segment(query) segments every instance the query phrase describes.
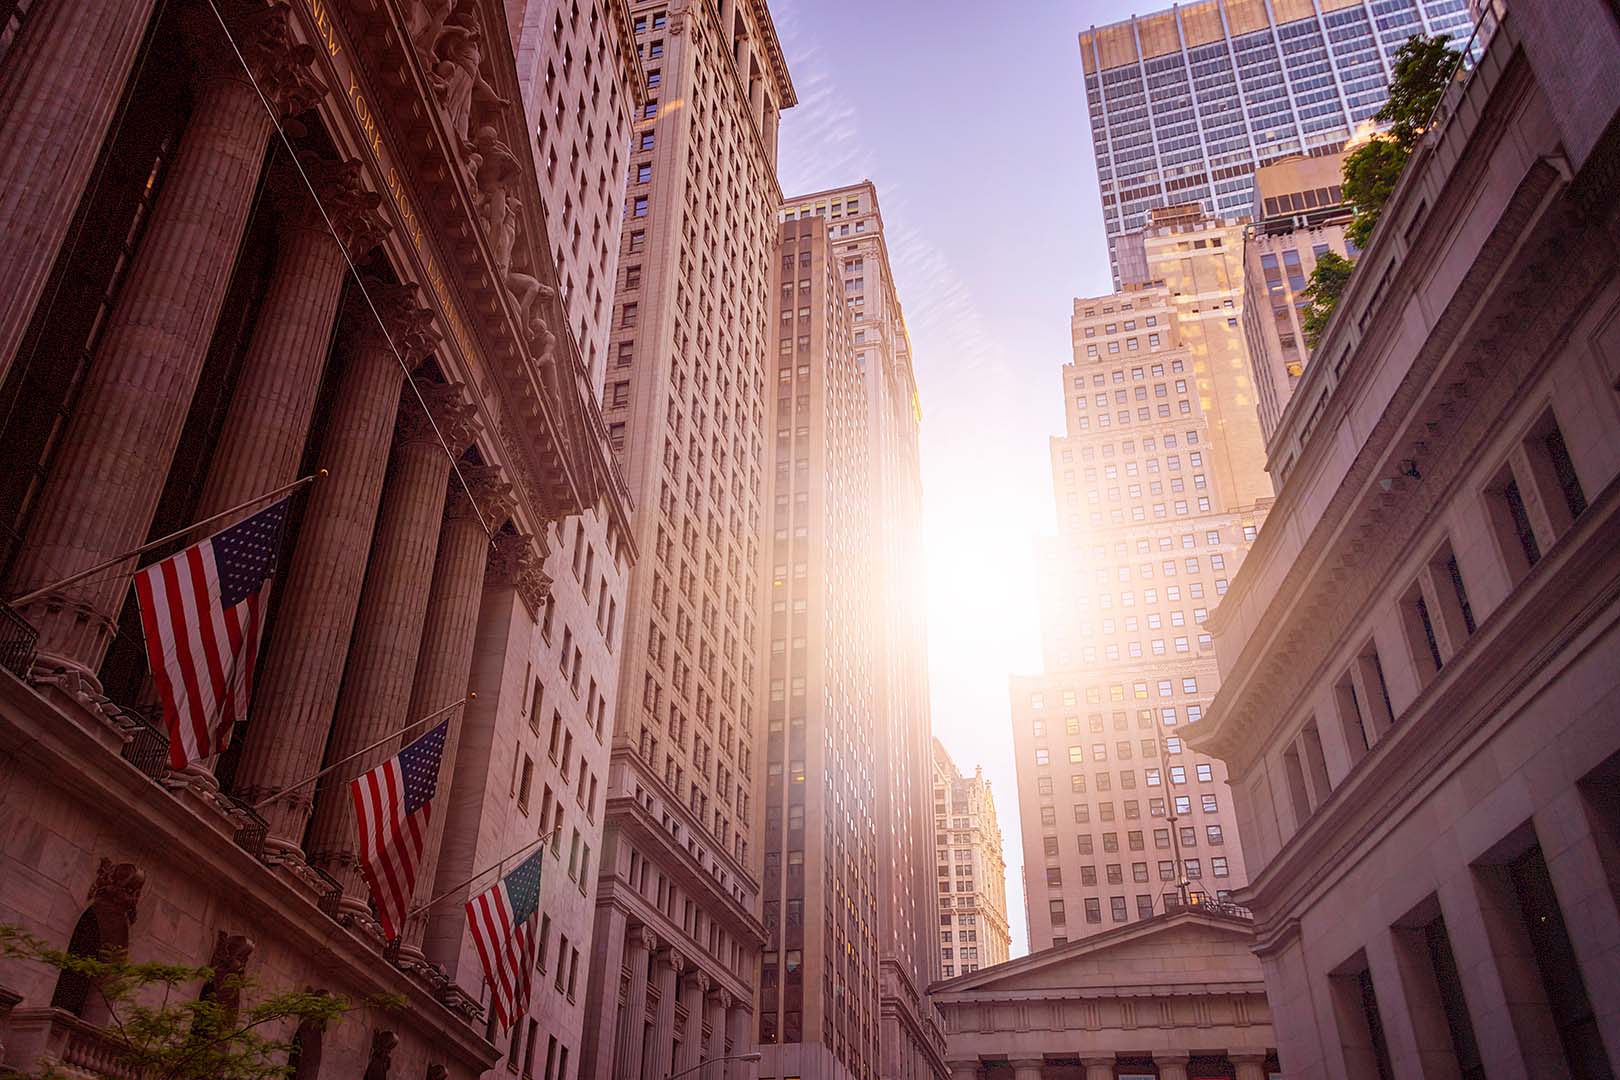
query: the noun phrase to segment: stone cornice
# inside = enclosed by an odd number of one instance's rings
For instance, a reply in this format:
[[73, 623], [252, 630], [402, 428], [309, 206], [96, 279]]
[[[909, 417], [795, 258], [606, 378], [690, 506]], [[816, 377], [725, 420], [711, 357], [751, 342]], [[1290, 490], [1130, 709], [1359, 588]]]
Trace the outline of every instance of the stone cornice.
[[526, 120], [517, 101], [517, 81], [504, 12], [495, 0], [476, 0], [454, 16], [482, 20], [483, 33], [456, 35], [476, 42], [481, 52], [480, 75], [507, 104], [481, 99], [471, 108], [469, 127], [494, 129], [497, 137], [525, 151], [509, 155], [518, 170], [510, 182], [518, 203], [519, 264], [545, 300], [542, 316], [554, 345], [542, 351], [502, 274], [478, 207], [485, 196], [475, 187], [471, 144], [451, 124], [411, 38], [402, 4], [295, 0], [299, 31], [318, 46], [317, 69], [332, 90], [317, 104], [341, 155], [362, 160], [385, 197], [386, 214], [397, 225], [384, 248], [402, 275], [421, 280], [447, 332], [439, 354], [447, 375], [474, 386], [488, 441], [502, 452], [485, 454], [510, 468], [522, 526], [531, 531], [604, 503], [627, 538], [628, 492], [606, 446], [606, 435], [583, 364], [556, 294], [557, 268], [550, 262]]
[[[1531, 164], [1392, 394], [1272, 595], [1264, 616], [1250, 621], [1261, 630], [1249, 637], [1204, 720], [1187, 731], [1194, 747], [1230, 760], [1237, 775], [1258, 747], [1246, 734], [1262, 713], [1274, 722], [1287, 718], [1334, 646], [1337, 630], [1381, 598], [1382, 582], [1404, 550], [1470, 463], [1461, 435], [1471, 424], [1478, 430], [1484, 398], [1501, 395], [1503, 380], [1523, 381], [1534, 366], [1526, 352], [1526, 319], [1544, 328], [1534, 337], [1543, 345], [1559, 337], [1559, 328], [1607, 257], [1606, 245], [1592, 242], [1590, 222], [1572, 213], [1557, 167], [1543, 160]], [[1430, 217], [1391, 277], [1386, 295], [1352, 355], [1367, 361], [1347, 363], [1314, 438], [1308, 441], [1259, 538], [1210, 623], [1216, 633], [1232, 631], [1221, 608], [1248, 604], [1257, 574], [1281, 556], [1277, 550], [1295, 539], [1280, 526], [1303, 514], [1309, 478], [1338, 447], [1331, 438], [1364, 383], [1384, 373], [1378, 360], [1407, 316], [1425, 272], [1455, 224]], [[1443, 198], [1462, 206], [1492, 155], [1484, 151], [1472, 155], [1447, 178]], [[1420, 463], [1422, 483], [1398, 479], [1387, 492], [1378, 481], [1403, 457]], [[1525, 92], [1523, 72], [1512, 83], [1515, 100]], [[1361, 581], [1363, 588], [1345, 588], [1345, 581]]]
[[[729, 931], [759, 948], [768, 940], [763, 924], [745, 905], [720, 887], [706, 868], [697, 865], [693, 855], [677, 842], [641, 803], [625, 795], [607, 799], [604, 821], [606, 826], [617, 828], [627, 835], [633, 837], [666, 874], [672, 873], [692, 895], [700, 901], [711, 915], [718, 914]], [[705, 838], [703, 846], [717, 854], [727, 854]], [[752, 883], [750, 876], [744, 874], [743, 879]], [[725, 861], [732, 863], [728, 854]]]
[[222, 835], [216, 825], [159, 786], [88, 731], [81, 723], [7, 672], [0, 669], [0, 752], [42, 785], [56, 786], [67, 798], [87, 808], [103, 807], [105, 833], [117, 837], [117, 848], [165, 853], [145, 860], [149, 868], [184, 863], [190, 876], [232, 884], [228, 903], [261, 942], [272, 941], [316, 959], [323, 970], [341, 972], [344, 991], [371, 996], [401, 994], [420, 1034], [475, 1074], [493, 1067], [500, 1055], [494, 1047], [411, 978], [390, 965], [369, 938], [321, 913], [312, 901], [281, 876]]
[[1269, 949], [1282, 930], [1273, 923], [1311, 895], [1354, 871], [1359, 862], [1354, 853], [1372, 851], [1379, 837], [1401, 824], [1391, 809], [1424, 798], [1453, 774], [1443, 765], [1469, 745], [1482, 745], [1516, 716], [1511, 703], [1550, 681], [1580, 654], [1582, 645], [1620, 622], [1620, 550], [1604, 541], [1620, 530], [1620, 485], [1611, 485], [1491, 614], [1385, 735], [1334, 789], [1329, 798], [1240, 894], [1254, 901], [1258, 932]]

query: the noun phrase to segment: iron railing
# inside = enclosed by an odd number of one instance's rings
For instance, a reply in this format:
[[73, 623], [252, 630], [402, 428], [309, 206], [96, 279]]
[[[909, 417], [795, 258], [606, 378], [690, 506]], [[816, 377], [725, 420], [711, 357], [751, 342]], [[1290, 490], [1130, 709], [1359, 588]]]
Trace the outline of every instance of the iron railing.
[[9, 605], [0, 602], [0, 666], [20, 678], [26, 678], [33, 664], [38, 636], [38, 631]]

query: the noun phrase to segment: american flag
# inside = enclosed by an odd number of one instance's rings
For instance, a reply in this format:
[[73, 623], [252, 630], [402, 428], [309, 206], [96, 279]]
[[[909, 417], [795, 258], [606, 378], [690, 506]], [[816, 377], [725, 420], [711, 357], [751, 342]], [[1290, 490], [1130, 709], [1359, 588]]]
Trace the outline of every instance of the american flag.
[[350, 782], [359, 830], [360, 869], [369, 887], [381, 923], [389, 940], [397, 938], [403, 929], [415, 885], [419, 862], [423, 853], [449, 722], [445, 720], [389, 759]]
[[135, 583], [148, 657], [162, 704], [169, 737], [170, 764], [175, 770], [223, 751], [235, 724], [246, 719], [265, 608], [289, 501], [284, 498], [235, 525], [137, 573]]
[[490, 985], [497, 1019], [503, 1028], [511, 1028], [527, 1011], [536, 956], [535, 921], [538, 909], [542, 853], [538, 850], [512, 872], [469, 900], [466, 906], [471, 932], [486, 978]]

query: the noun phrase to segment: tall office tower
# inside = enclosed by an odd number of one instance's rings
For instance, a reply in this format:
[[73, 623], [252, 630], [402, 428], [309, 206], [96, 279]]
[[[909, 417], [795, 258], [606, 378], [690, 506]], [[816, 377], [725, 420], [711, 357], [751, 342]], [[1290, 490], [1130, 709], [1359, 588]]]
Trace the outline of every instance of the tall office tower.
[[1060, 534], [1049, 547], [1043, 603], [1044, 674], [1011, 680], [1031, 949], [1047, 948], [1208, 895], [1221, 899], [1245, 881], [1221, 764], [1184, 748], [1178, 730], [1199, 717], [1217, 687], [1213, 650], [1199, 625], [1218, 601], [1257, 530], [1271, 496], [1241, 329], [1243, 229], [1202, 218], [1194, 208], [1170, 208], [1141, 239], [1152, 284], [1073, 304], [1074, 361], [1062, 369], [1067, 433], [1050, 441]]
[[533, 127], [532, 150], [566, 317], [584, 355], [593, 391], [599, 396], [606, 365], [614, 286], [619, 259], [627, 164], [634, 125], [642, 116], [649, 91], [637, 47], [629, 0], [519, 0], [520, 11], [509, 15], [522, 104]]
[[[762, 943], [751, 803], [758, 666], [756, 626], [763, 503], [770, 288], [780, 193], [774, 171], [778, 113], [796, 100], [764, 0], [693, 3], [635, 3], [631, 19], [649, 91], [631, 145], [627, 199], [604, 403], [609, 440], [626, 472], [636, 506], [633, 529], [642, 558], [630, 582], [592, 953], [582, 1074], [640, 1080], [753, 1049], [755, 975]], [[754, 1075], [746, 1063], [729, 1062], [727, 1076]]]
[[1345, 229], [1353, 213], [1341, 200], [1342, 155], [1285, 158], [1256, 170], [1253, 223], [1245, 234], [1243, 327], [1257, 391], [1261, 433], [1268, 443], [1301, 376], [1310, 352], [1301, 323], [1301, 312], [1307, 302], [1302, 294], [1320, 257], [1328, 251], [1353, 260], [1360, 253], [1346, 238]]
[[1011, 953], [1006, 891], [1006, 866], [992, 789], [979, 766], [971, 778], [964, 777], [937, 738], [933, 740], [933, 812], [940, 904], [937, 943], [942, 978], [949, 978], [1008, 960]]
[[845, 293], [856, 366], [862, 374], [868, 408], [866, 433], [871, 520], [884, 525], [871, 535], [874, 566], [870, 605], [875, 624], [871, 655], [878, 760], [884, 762], [884, 781], [877, 790], [879, 929], [882, 1077], [926, 1076], [937, 1062], [938, 1023], [924, 988], [939, 975], [933, 967], [936, 905], [929, 847], [932, 820], [930, 790], [932, 773], [922, 546], [922, 499], [918, 447], [920, 412], [909, 339], [893, 275], [875, 185], [865, 179], [857, 184], [789, 199], [781, 215], [787, 220], [815, 217], [824, 222]]
[[839, 263], [818, 219], [783, 223], [776, 285], [778, 298], [777, 390], [772, 413], [771, 539], [768, 545], [768, 684], [763, 743], [766, 762], [761, 784], [764, 917], [768, 936], [760, 978], [760, 1041], [766, 1053], [764, 1075], [836, 1078], [878, 1076], [879, 1025], [878, 731], [875, 716], [872, 640], [876, 625], [868, 591], [875, 580], [868, 485], [867, 402], [860, 371], [855, 362]]
[[1233, 220], [1250, 212], [1254, 169], [1279, 157], [1336, 150], [1384, 103], [1394, 53], [1407, 38], [1417, 33], [1443, 33], [1465, 40], [1472, 28], [1466, 0], [1206, 0], [1084, 31], [1079, 38], [1103, 212], [1116, 288], [1124, 281], [1114, 249], [1117, 238], [1146, 226], [1151, 208], [1198, 201], [1206, 212]]

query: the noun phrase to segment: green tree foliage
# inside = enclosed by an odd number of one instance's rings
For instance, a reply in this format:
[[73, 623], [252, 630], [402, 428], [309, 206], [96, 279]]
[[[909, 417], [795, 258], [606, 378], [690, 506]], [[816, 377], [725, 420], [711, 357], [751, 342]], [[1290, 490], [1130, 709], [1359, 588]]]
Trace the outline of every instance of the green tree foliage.
[[1302, 328], [1308, 346], [1314, 349], [1335, 308], [1342, 293], [1350, 279], [1355, 263], [1333, 252], [1327, 251], [1320, 256], [1301, 295], [1308, 301], [1301, 313]]
[[[155, 963], [136, 963], [113, 953], [95, 959], [52, 949], [16, 927], [0, 923], [0, 955], [39, 962], [86, 979], [110, 1016], [105, 1034], [120, 1046], [126, 1063], [147, 1080], [284, 1080], [291, 1043], [274, 1037], [307, 1021], [324, 1027], [354, 1008], [348, 1000], [316, 991], [272, 993], [252, 1005], [238, 1007], [234, 1003], [256, 987], [252, 980], [233, 975], [220, 980], [210, 995], [199, 995], [194, 988], [213, 983], [216, 974], [211, 968]], [[365, 1003], [372, 1006], [397, 1007], [403, 1000], [390, 996]], [[45, 1080], [55, 1080], [63, 1074], [50, 1069], [38, 1075]]]
[[1412, 36], [1397, 52], [1387, 100], [1374, 119], [1390, 126], [1387, 133], [1376, 135], [1346, 156], [1343, 165], [1342, 198], [1356, 209], [1346, 235], [1360, 248], [1368, 243], [1382, 211], [1456, 67], [1458, 52], [1450, 48], [1448, 35]]

